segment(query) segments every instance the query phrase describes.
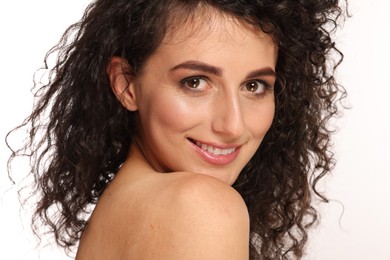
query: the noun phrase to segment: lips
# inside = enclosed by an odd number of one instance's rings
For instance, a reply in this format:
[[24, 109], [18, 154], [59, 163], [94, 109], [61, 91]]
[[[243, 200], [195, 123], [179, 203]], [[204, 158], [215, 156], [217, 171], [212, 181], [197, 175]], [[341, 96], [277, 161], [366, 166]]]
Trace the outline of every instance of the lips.
[[207, 144], [202, 143], [199, 141], [195, 141], [194, 143], [199, 147], [205, 151], [206, 151], [210, 153], [218, 156], [223, 155], [227, 155], [232, 153], [237, 149], [235, 148], [227, 148], [227, 149], [215, 147]]
[[235, 159], [238, 155], [240, 149], [240, 145], [232, 145], [223, 147], [223, 146], [218, 145], [218, 146], [210, 144], [207, 144], [197, 140], [192, 139], [188, 139], [190, 140], [196, 152], [207, 162], [211, 164], [218, 165], [225, 165], [229, 164], [235, 160]]

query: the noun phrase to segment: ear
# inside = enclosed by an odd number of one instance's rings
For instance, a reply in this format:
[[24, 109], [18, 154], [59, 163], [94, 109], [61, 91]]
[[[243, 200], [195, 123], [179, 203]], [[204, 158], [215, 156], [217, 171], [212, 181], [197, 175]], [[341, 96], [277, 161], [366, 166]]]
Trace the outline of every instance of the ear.
[[107, 75], [108, 75], [111, 88], [114, 94], [124, 107], [131, 111], [135, 111], [138, 109], [136, 101], [135, 88], [135, 83], [134, 78], [131, 67], [125, 59], [120, 57], [112, 57], [107, 67]]

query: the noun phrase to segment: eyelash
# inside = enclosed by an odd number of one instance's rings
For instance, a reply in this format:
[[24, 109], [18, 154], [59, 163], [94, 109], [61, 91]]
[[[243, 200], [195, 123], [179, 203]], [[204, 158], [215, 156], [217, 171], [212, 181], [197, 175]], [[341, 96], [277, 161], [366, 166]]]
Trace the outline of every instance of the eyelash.
[[[196, 80], [205, 81], [206, 83], [209, 81], [207, 77], [203, 76], [191, 76], [180, 80], [179, 85], [186, 90], [192, 92], [201, 92], [204, 90], [199, 90], [198, 87], [191, 87], [186, 84], [191, 83], [191, 81]], [[243, 89], [245, 88], [246, 84], [253, 82], [264, 86], [264, 90], [260, 93], [254, 93], [253, 95], [257, 98], [259, 98], [265, 96], [272, 88], [271, 84], [264, 80], [258, 79], [253, 79], [247, 81], [242, 84], [240, 88]], [[252, 91], [247, 91], [250, 92]]]
[[[254, 93], [255, 97], [259, 98], [265, 96], [272, 88], [271, 83], [270, 85], [267, 81], [258, 79], [252, 79], [254, 80], [250, 80], [243, 83], [241, 88], [245, 88], [246, 86], [246, 84], [254, 82], [263, 86], [263, 91], [259, 93]], [[250, 92], [252, 91], [247, 91]]]
[[208, 82], [208, 78], [204, 76], [192, 76], [182, 79], [179, 83], [180, 87], [181, 87], [188, 91], [195, 92], [200, 92], [204, 91], [197, 88], [199, 87], [191, 87], [187, 85], [190, 83], [192, 82], [190, 81], [196, 80], [205, 81], [206, 83]]

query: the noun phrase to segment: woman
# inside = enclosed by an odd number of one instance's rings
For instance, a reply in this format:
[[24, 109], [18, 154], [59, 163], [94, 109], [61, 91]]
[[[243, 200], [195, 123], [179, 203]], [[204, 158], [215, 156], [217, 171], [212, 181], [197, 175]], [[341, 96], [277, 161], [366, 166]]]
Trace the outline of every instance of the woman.
[[[13, 156], [27, 149], [36, 163], [31, 171], [36, 181], [36, 191], [43, 195], [37, 206], [34, 219], [39, 219], [51, 228], [59, 244], [68, 250], [79, 243], [76, 259], [277, 259], [298, 258], [302, 256], [307, 238], [307, 229], [316, 222], [317, 214], [311, 203], [313, 193], [326, 200], [315, 188], [318, 181], [331, 170], [334, 163], [330, 149], [330, 131], [325, 123], [338, 113], [337, 101], [345, 94], [333, 78], [334, 66], [331, 57], [337, 50], [327, 28], [336, 27], [341, 11], [337, 1], [224, 1], [98, 0], [89, 6], [82, 20], [68, 29], [61, 42], [47, 54], [58, 54], [58, 60], [50, 75], [50, 82], [38, 90], [39, 101], [24, 125], [31, 125], [30, 142]], [[97, 204], [89, 218], [89, 205]]]

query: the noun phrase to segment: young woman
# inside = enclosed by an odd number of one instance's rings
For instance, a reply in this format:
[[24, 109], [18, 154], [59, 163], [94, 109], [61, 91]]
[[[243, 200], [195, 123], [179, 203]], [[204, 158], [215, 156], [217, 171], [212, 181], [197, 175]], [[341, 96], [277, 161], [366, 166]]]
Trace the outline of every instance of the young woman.
[[[35, 226], [39, 225], [38, 218], [50, 227], [58, 243], [68, 250], [78, 245], [76, 259], [276, 259], [298, 258], [302, 256], [307, 238], [307, 229], [316, 222], [317, 214], [311, 203], [313, 193], [326, 200], [315, 188], [318, 180], [331, 170], [334, 163], [330, 149], [330, 131], [325, 123], [338, 112], [337, 102], [345, 93], [332, 76], [339, 61], [332, 60], [338, 52], [330, 35], [337, 25], [341, 10], [337, 1], [288, 1], [166, 0], [97, 0], [88, 7], [82, 20], [68, 29], [60, 42], [48, 55], [58, 55], [58, 60], [50, 74], [50, 82], [38, 90], [39, 102], [24, 124], [31, 126], [30, 141], [12, 157], [28, 149], [35, 162], [31, 172], [36, 181], [36, 191], [42, 194], [34, 216]], [[97, 204], [89, 217], [89, 206]]]

